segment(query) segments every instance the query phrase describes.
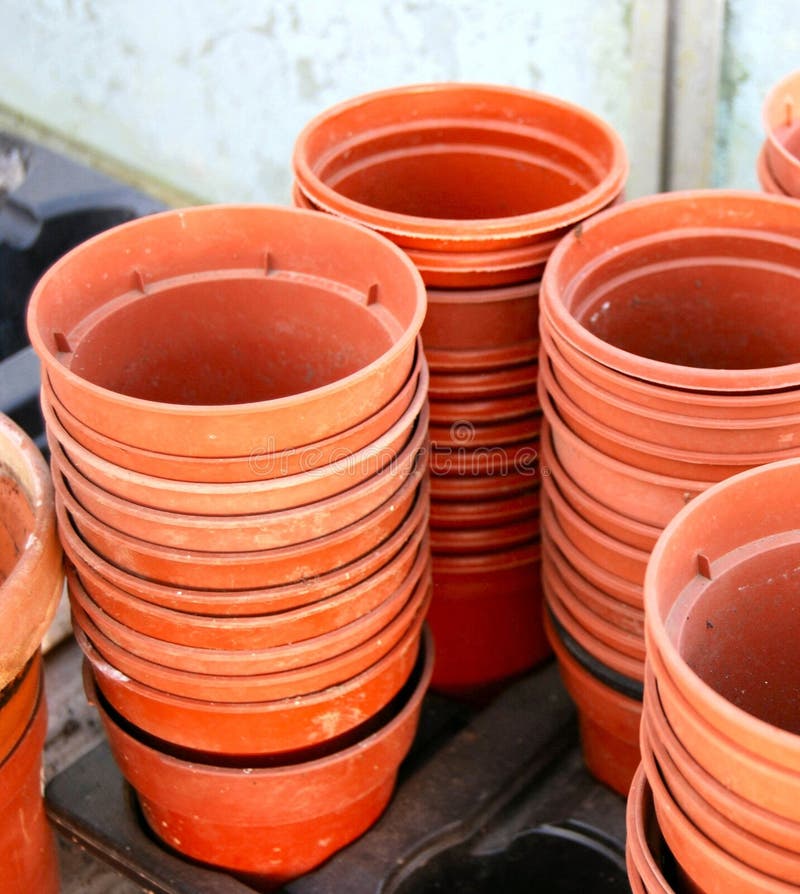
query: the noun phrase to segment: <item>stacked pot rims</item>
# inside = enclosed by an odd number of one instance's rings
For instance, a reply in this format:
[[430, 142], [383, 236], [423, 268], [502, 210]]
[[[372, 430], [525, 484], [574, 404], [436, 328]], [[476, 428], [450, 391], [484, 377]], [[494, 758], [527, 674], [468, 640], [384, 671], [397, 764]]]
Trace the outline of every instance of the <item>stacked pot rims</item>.
[[786, 76], [772, 88], [765, 99], [762, 111], [762, 119], [766, 137], [758, 156], [756, 168], [760, 184], [766, 192], [800, 198], [800, 69]]
[[76, 636], [87, 658], [87, 692], [100, 709], [117, 762], [137, 792], [148, 824], [169, 846], [194, 858], [272, 885], [307, 871], [372, 824], [388, 801], [399, 762], [410, 745], [432, 662], [431, 646], [421, 633], [430, 595], [427, 369], [417, 336], [425, 313], [424, 284], [406, 256], [386, 240], [346, 222], [296, 209], [212, 206], [163, 213], [110, 230], [74, 249], [45, 274], [30, 300], [29, 333], [44, 367], [42, 394]]
[[[652, 554], [645, 582], [646, 632], [648, 651], [642, 730], [642, 766], [636, 794], [640, 807], [630, 807], [631, 865], [645, 880], [653, 849], [638, 831], [649, 821], [652, 841], [664, 840], [676, 862], [679, 890], [787, 894], [800, 888], [800, 663], [797, 659], [800, 617], [796, 586], [800, 548], [800, 460], [794, 459], [749, 470], [713, 487], [686, 507], [663, 532]], [[646, 882], [643, 891], [672, 890]]]
[[638, 761], [638, 734], [644, 666], [642, 586], [649, 555], [661, 530], [684, 505], [713, 484], [743, 470], [800, 454], [800, 239], [800, 208], [791, 200], [752, 193], [703, 191], [650, 197], [604, 212], [564, 239], [551, 256], [541, 287], [541, 353], [539, 391], [547, 424], [543, 433], [543, 463], [549, 470], [543, 492], [544, 577], [550, 629], [571, 692], [580, 708], [585, 756], [592, 771], [621, 791], [626, 791]]
[[294, 151], [295, 203], [351, 219], [383, 234], [405, 250], [420, 271], [428, 289], [428, 313], [421, 332], [431, 372], [432, 505], [431, 509], [434, 591], [430, 619], [438, 650], [433, 685], [447, 693], [476, 696], [530, 667], [549, 654], [541, 623], [538, 456], [541, 415], [537, 400], [539, 283], [546, 260], [558, 240], [569, 228], [619, 198], [627, 171], [624, 149], [611, 128], [584, 110], [540, 94], [498, 86], [459, 84], [409, 86], [362, 96], [334, 107], [312, 120], [299, 136]]
[[26, 894], [31, 891], [55, 894], [60, 890], [57, 855], [53, 836], [44, 811], [41, 786], [41, 768], [47, 721], [40, 645], [63, 592], [63, 572], [54, 511], [53, 491], [45, 461], [29, 437], [10, 419], [0, 413], [0, 889], [11, 894]]

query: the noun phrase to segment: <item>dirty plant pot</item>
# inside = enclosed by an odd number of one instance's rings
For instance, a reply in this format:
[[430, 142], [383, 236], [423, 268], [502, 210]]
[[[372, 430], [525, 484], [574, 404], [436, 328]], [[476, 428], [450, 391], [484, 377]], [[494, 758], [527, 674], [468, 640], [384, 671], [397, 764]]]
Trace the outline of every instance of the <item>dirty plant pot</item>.
[[432, 645], [428, 637], [418, 669], [380, 727], [347, 747], [316, 759], [274, 766], [226, 767], [174, 757], [148, 743], [135, 728], [125, 725], [105, 707], [90, 682], [89, 697], [99, 711], [117, 763], [136, 792], [147, 822], [162, 840], [191, 858], [248, 876], [250, 882], [278, 886], [309, 871], [366, 830], [379, 816], [391, 797], [398, 766], [408, 751], [416, 731], [421, 703], [432, 671]]
[[545, 612], [544, 625], [548, 639], [555, 653], [564, 686], [577, 706], [584, 762], [593, 776], [625, 797], [640, 760], [638, 741], [642, 706], [640, 701], [627, 696], [604, 684], [577, 661], [566, 648], [555, 629], [549, 615]]
[[581, 109], [546, 96], [514, 88], [467, 84], [431, 84], [396, 88], [357, 97], [325, 111], [310, 122], [299, 135], [293, 153], [294, 174], [301, 192], [317, 207], [374, 227], [405, 247], [452, 251], [498, 250], [547, 238], [608, 204], [621, 192], [628, 167], [621, 141], [603, 122]]
[[245, 456], [216, 458], [177, 456], [137, 448], [100, 434], [75, 417], [58, 401], [45, 374], [42, 383], [42, 402], [71, 439], [91, 454], [113, 465], [154, 477], [201, 483], [235, 483], [295, 475], [326, 465], [358, 452], [393, 428], [408, 409], [414, 396], [427, 387], [427, 370], [422, 349], [418, 343], [416, 364], [406, 383], [388, 403], [367, 419], [347, 430], [321, 441], [281, 452], [270, 452], [266, 442]]
[[[330, 535], [358, 521], [376, 510], [396, 493], [417, 465], [426, 446], [427, 408], [423, 412], [412, 436], [392, 462], [361, 483], [334, 496], [296, 508], [253, 515], [196, 515], [152, 509], [108, 493], [84, 477], [57, 447], [53, 451], [53, 477], [57, 493], [64, 497], [67, 488], [80, 506], [100, 522], [123, 534], [163, 546], [194, 551], [252, 551], [296, 545]], [[345, 458], [340, 475], [347, 475]]]
[[424, 467], [419, 465], [391, 498], [367, 516], [341, 530], [305, 543], [271, 549], [245, 552], [193, 552], [165, 547], [122, 534], [101, 523], [88, 513], [66, 492], [58, 494], [57, 507], [60, 525], [68, 513], [80, 534], [94, 551], [130, 573], [161, 583], [179, 587], [218, 589], [249, 589], [297, 582], [332, 570], [357, 560], [388, 538], [404, 520], [416, 500], [428, 500], [428, 487]]
[[419, 274], [401, 250], [344, 220], [294, 209], [263, 206], [207, 206], [163, 212], [110, 229], [74, 248], [47, 271], [34, 290], [28, 310], [28, 333], [61, 403], [99, 433], [143, 449], [190, 456], [245, 456], [264, 445], [265, 435], [275, 451], [303, 446], [353, 427], [383, 407], [407, 380], [414, 362], [416, 338], [425, 313], [425, 290]]
[[403, 557], [404, 546], [413, 541], [417, 545], [427, 524], [429, 508], [426, 502], [418, 500], [407, 517], [392, 535], [371, 552], [353, 562], [321, 575], [291, 584], [252, 590], [221, 590], [181, 589], [159, 584], [128, 574], [96, 554], [83, 542], [66, 514], [62, 515], [60, 532], [68, 558], [76, 567], [89, 592], [100, 601], [96, 591], [114, 587], [123, 600], [129, 595], [157, 606], [161, 606], [180, 612], [190, 612], [206, 616], [232, 617], [276, 613], [314, 604], [341, 594], [344, 600], [347, 593], [357, 601], [365, 589], [371, 588], [386, 596], [398, 578], [398, 566], [407, 568], [408, 556]]
[[457, 697], [473, 697], [504, 682], [544, 661], [551, 654], [541, 626], [542, 595], [539, 580], [541, 553], [538, 541], [497, 552], [472, 552], [462, 555], [433, 555], [433, 596], [428, 619], [437, 647], [437, 661], [431, 686], [438, 691]]
[[81, 447], [63, 428], [46, 402], [41, 406], [47, 424], [48, 439], [54, 456], [64, 455], [86, 478], [109, 493], [142, 505], [165, 511], [201, 515], [227, 514], [232, 515], [256, 514], [293, 508], [342, 493], [389, 466], [417, 428], [426, 402], [427, 375], [423, 367], [414, 397], [406, 410], [394, 425], [369, 445], [351, 455], [339, 456], [338, 461], [299, 473], [256, 482], [208, 483], [164, 479], [131, 471], [107, 462]]
[[47, 726], [46, 704], [41, 686], [37, 690], [36, 707], [16, 745], [0, 764], [0, 881], [4, 894], [57, 894], [61, 890], [56, 845], [44, 808], [41, 784], [41, 764]]
[[[794, 708], [798, 681], [797, 664], [786, 650], [798, 635], [797, 613], [785, 587], [793, 582], [800, 545], [796, 532], [800, 524], [798, 505], [798, 477], [800, 458], [759, 467], [714, 486], [679, 514], [665, 530], [653, 551], [645, 583], [648, 640], [674, 685], [721, 737], [796, 775], [800, 773], [800, 733]], [[726, 686], [724, 667], [734, 674], [740, 694], [734, 693]], [[754, 675], [749, 681], [737, 665], [744, 660]]]
[[12, 681], [39, 647], [57, 607], [63, 588], [63, 572], [61, 564], [61, 547], [57, 536], [52, 486], [47, 466], [35, 445], [22, 429], [6, 416], [0, 414], [0, 690]]

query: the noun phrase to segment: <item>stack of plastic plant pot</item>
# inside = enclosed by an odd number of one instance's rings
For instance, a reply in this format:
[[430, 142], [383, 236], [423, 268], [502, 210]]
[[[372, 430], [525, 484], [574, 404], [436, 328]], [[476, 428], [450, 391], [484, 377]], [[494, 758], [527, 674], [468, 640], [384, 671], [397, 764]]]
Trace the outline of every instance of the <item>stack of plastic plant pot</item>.
[[432, 505], [431, 510], [434, 592], [429, 621], [438, 647], [433, 686], [450, 694], [479, 697], [548, 656], [541, 618], [538, 454], [541, 418], [537, 397], [539, 282], [549, 253], [566, 230], [620, 198], [628, 168], [622, 142], [606, 124], [582, 109], [547, 96], [507, 87], [464, 84], [433, 84], [399, 88], [365, 95], [331, 108], [310, 122], [299, 136], [294, 150], [295, 203], [352, 220], [390, 237], [413, 260], [428, 287], [428, 313], [421, 332], [431, 372]]
[[652, 554], [645, 582], [647, 659], [642, 730], [642, 765], [629, 808], [629, 872], [641, 882], [635, 890], [673, 890], [650, 869], [666, 866], [657, 854], [669, 852], [675, 863], [674, 884], [680, 891], [790, 894], [800, 888], [800, 663], [796, 652], [800, 634], [800, 605], [797, 594], [800, 542], [800, 460], [794, 459], [755, 468], [714, 486], [679, 513], [662, 534]]
[[365, 830], [387, 805], [399, 764], [412, 739], [433, 656], [422, 627], [430, 597], [427, 369], [417, 338], [425, 310], [425, 287], [408, 258], [387, 240], [344, 221], [289, 208], [211, 206], [163, 213], [115, 228], [79, 246], [50, 268], [35, 289], [27, 315], [31, 340], [44, 365], [42, 394], [76, 636], [87, 658], [86, 690], [101, 712], [114, 756], [136, 792], [148, 825], [168, 846], [196, 860], [235, 872], [255, 884], [274, 885], [307, 871]]
[[762, 119], [766, 137], [757, 159], [756, 169], [761, 188], [770, 193], [800, 198], [800, 70], [791, 73], [777, 83], [770, 91], [765, 99], [762, 111]]
[[648, 197], [602, 213], [563, 240], [550, 258], [541, 289], [540, 397], [547, 422], [543, 434], [543, 465], [550, 471], [543, 488], [544, 577], [549, 630], [568, 687], [579, 709], [586, 762], [599, 778], [625, 793], [638, 763], [638, 737], [645, 654], [642, 586], [649, 555], [662, 529], [685, 504], [712, 485], [742, 470], [800, 454], [800, 207], [792, 200], [753, 193], [703, 191]]
[[53, 837], [44, 809], [41, 786], [42, 751], [48, 726], [40, 645], [62, 595], [63, 575], [60, 544], [57, 535], [52, 486], [45, 461], [30, 438], [10, 419], [0, 413], [0, 889], [11, 894], [27, 894], [32, 891], [55, 894], [60, 890], [57, 855]]

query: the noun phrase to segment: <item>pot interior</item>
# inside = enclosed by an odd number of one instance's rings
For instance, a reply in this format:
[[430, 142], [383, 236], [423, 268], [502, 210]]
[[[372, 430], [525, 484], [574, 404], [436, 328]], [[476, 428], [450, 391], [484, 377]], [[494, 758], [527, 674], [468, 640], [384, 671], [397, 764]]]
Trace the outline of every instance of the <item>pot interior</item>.
[[261, 277], [190, 281], [118, 304], [106, 304], [80, 331], [69, 336], [74, 352], [69, 360], [71, 371], [94, 384], [134, 398], [184, 405], [226, 405], [280, 398], [318, 388], [345, 377], [372, 363], [392, 346], [394, 333], [387, 326], [387, 315], [374, 314], [362, 303], [316, 284]]
[[692, 670], [721, 696], [758, 719], [800, 735], [800, 663], [797, 656], [797, 645], [800, 640], [800, 545], [799, 541], [762, 551], [725, 571], [701, 589], [687, 610], [684, 600], [677, 600], [681, 616], [668, 618], [668, 628], [674, 631], [679, 652]]
[[800, 297], [800, 270], [790, 267], [729, 258], [708, 257], [649, 264], [605, 283], [585, 295], [573, 294], [570, 299], [578, 321], [597, 337], [631, 354], [680, 366], [711, 369], [756, 369], [782, 366], [800, 361], [800, 316], [796, 311]]
[[27, 496], [14, 475], [0, 461], [0, 586], [8, 578], [25, 549], [35, 525], [35, 515]]
[[502, 218], [534, 213], [569, 202], [587, 193], [602, 177], [586, 159], [533, 132], [503, 134], [499, 124], [497, 131], [459, 126], [419, 127], [400, 130], [363, 140], [355, 147], [350, 143], [317, 171], [326, 184], [348, 199], [393, 213], [436, 219], [479, 219]]

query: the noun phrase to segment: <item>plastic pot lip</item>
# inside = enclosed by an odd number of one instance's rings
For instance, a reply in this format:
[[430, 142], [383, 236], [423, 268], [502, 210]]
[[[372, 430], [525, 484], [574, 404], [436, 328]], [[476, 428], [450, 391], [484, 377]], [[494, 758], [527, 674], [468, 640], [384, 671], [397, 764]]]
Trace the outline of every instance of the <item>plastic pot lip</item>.
[[[189, 533], [212, 527], [222, 533], [239, 531], [249, 527], [286, 524], [294, 518], [316, 513], [334, 513], [341, 504], [376, 491], [383, 491], [388, 479], [396, 479], [400, 471], [404, 478], [412, 472], [415, 461], [426, 448], [428, 409], [424, 405], [417, 427], [399, 453], [387, 466], [350, 488], [337, 494], [303, 506], [265, 512], [230, 516], [167, 511], [136, 503], [107, 491], [84, 476], [69, 460], [56, 444], [53, 453], [53, 479], [57, 493], [62, 494], [66, 483], [72, 491], [74, 480], [97, 501], [104, 504], [107, 510], [123, 515], [133, 514], [155, 526], [166, 526]], [[93, 514], [81, 504], [77, 496], [71, 495], [88, 514]], [[333, 533], [340, 528], [334, 528], [327, 533]]]
[[670, 561], [669, 551], [671, 540], [680, 535], [683, 526], [695, 515], [707, 511], [719, 500], [734, 499], [737, 491], [753, 486], [768, 487], [768, 479], [775, 476], [779, 482], [800, 474], [800, 457], [749, 470], [718, 483], [698, 496], [680, 511], [665, 528], [654, 547], [645, 576], [644, 593], [648, 647], [657, 650], [670, 674], [674, 674], [681, 687], [691, 692], [699, 703], [712, 706], [714, 715], [724, 718], [726, 725], [746, 729], [748, 735], [756, 738], [763, 753], [790, 756], [796, 770], [800, 771], [800, 735], [765, 722], [728, 701], [705, 682], [682, 658], [666, 629], [666, 619], [661, 616], [658, 594], [660, 590], [659, 579], [662, 570]]
[[[659, 889], [653, 889], [648, 885], [646, 889], [649, 894], [656, 894], [661, 891], [665, 894], [672, 894], [673, 888], [664, 877], [646, 840], [647, 830], [646, 825], [648, 816], [653, 815], [652, 793], [643, 767], [641, 763], [633, 778], [627, 802], [626, 815], [628, 850], [632, 857], [633, 863], [638, 873], [642, 874], [642, 867], [636, 859], [635, 854], [641, 855], [645, 862], [645, 867], [653, 883], [659, 885]], [[642, 884], [646, 886], [647, 880], [642, 876]]]
[[[784, 123], [787, 116], [785, 102], [788, 98], [793, 104], [791, 111], [794, 116], [793, 124], [800, 120], [797, 116], [800, 111], [800, 70], [795, 70], [782, 78], [769, 90], [762, 104], [762, 122], [766, 135], [765, 147], [767, 159], [774, 155], [787, 169], [792, 171], [796, 179], [800, 180], [800, 159], [793, 155], [775, 135], [775, 128]], [[788, 192], [777, 180], [775, 180], [782, 192]]]
[[[676, 802], [662, 776], [654, 755], [644, 735], [643, 739], [642, 756], [642, 764], [652, 791], [655, 810], [661, 826], [665, 817], [672, 826], [679, 829], [678, 834], [683, 838], [690, 834], [694, 842], [690, 845], [694, 860], [712, 861], [708, 868], [708, 872], [719, 872], [719, 867], [724, 866], [725, 873], [740, 880], [745, 884], [752, 886], [752, 890], [786, 894], [796, 890], [796, 886], [764, 873], [746, 864], [725, 850], [694, 825]], [[684, 868], [687, 874], [691, 875], [688, 869]], [[665, 840], [669, 841], [666, 834]]]
[[[341, 472], [342, 461], [321, 466], [293, 475], [251, 482], [235, 482], [231, 483], [176, 481], [133, 471], [116, 465], [98, 457], [75, 441], [60, 424], [46, 403], [42, 408], [49, 429], [64, 452], [71, 451], [89, 465], [100, 470], [106, 476], [120, 478], [128, 484], [159, 491], [174, 492], [181, 494], [202, 494], [223, 500], [227, 497], [251, 494], [255, 491], [272, 491], [292, 489]], [[427, 366], [423, 364], [420, 378], [412, 401], [397, 422], [373, 442], [344, 458], [343, 465], [354, 465], [381, 455], [382, 451], [405, 431], [419, 424], [419, 417], [427, 412], [427, 389], [429, 380]]]
[[764, 191], [770, 194], [787, 196], [788, 194], [778, 182], [775, 178], [770, 167], [767, 149], [769, 140], [761, 144], [758, 155], [757, 154], [756, 171], [760, 186]]
[[[797, 234], [797, 202], [792, 198], [738, 190], [712, 190], [708, 189], [671, 192], [643, 197], [603, 211], [583, 223], [579, 234], [573, 231], [562, 239], [551, 254], [543, 277], [540, 295], [542, 315], [548, 318], [547, 325], [552, 327], [577, 350], [594, 360], [617, 371], [649, 382], [692, 391], [744, 392], [777, 389], [800, 384], [800, 362], [773, 367], [738, 370], [696, 368], [649, 359], [618, 348], [591, 333], [574, 318], [561, 301], [560, 268], [569, 252], [586, 252], [587, 260], [593, 260], [587, 245], [594, 237], [606, 247], [603, 234], [625, 225], [640, 238], [646, 231], [642, 228], [635, 230], [639, 218], [649, 221], [650, 231], [664, 233], [666, 215], [679, 222], [682, 227], [701, 228], [705, 220], [715, 227], [750, 228], [756, 232]], [[780, 220], [775, 229], [767, 229], [770, 217]]]
[[[68, 252], [52, 265], [36, 285], [32, 293], [27, 312], [28, 333], [32, 346], [45, 365], [56, 370], [69, 382], [99, 398], [158, 415], [173, 415], [187, 419], [198, 416], [235, 416], [265, 409], [295, 408], [350, 389], [354, 384], [392, 363], [416, 338], [425, 316], [427, 302], [425, 286], [420, 275], [403, 251], [388, 240], [376, 238], [375, 233], [341, 217], [320, 215], [313, 211], [279, 206], [251, 204], [218, 204], [169, 210], [135, 219], [93, 236]], [[97, 385], [74, 373], [62, 364], [43, 340], [38, 317], [43, 293], [51, 281], [82, 256], [104, 242], [110, 233], [129, 233], [133, 236], [153, 223], [170, 218], [177, 218], [185, 229], [187, 218], [208, 216], [251, 215], [258, 214], [289, 218], [297, 215], [319, 227], [347, 227], [355, 244], [372, 243], [378, 251], [389, 253], [395, 257], [398, 267], [407, 273], [416, 298], [414, 313], [401, 338], [397, 339], [386, 352], [356, 372], [327, 384], [301, 393], [262, 401], [216, 405], [191, 405], [160, 402], [131, 397]]]
[[[92, 429], [91, 437], [104, 444], [114, 451], [131, 453], [144, 460], [166, 461], [176, 466], [180, 464], [191, 475], [193, 466], [208, 467], [220, 467], [230, 463], [281, 463], [286, 457], [322, 451], [329, 449], [336, 451], [338, 442], [358, 429], [365, 428], [378, 416], [384, 413], [396, 400], [405, 400], [406, 410], [422, 390], [427, 390], [428, 368], [422, 348], [421, 341], [418, 336], [417, 345], [417, 358], [406, 382], [390, 400], [372, 416], [341, 433], [310, 444], [271, 453], [251, 452], [248, 456], [236, 457], [184, 457], [173, 454], [164, 454], [126, 444]], [[68, 434], [72, 442], [91, 453], [92, 451], [71, 435], [62, 420], [62, 416], [69, 417], [69, 425], [88, 430], [87, 424], [73, 415], [57, 398], [46, 371], [43, 376], [40, 397], [41, 405], [51, 416], [55, 415], [60, 430]], [[229, 481], [207, 478], [204, 483], [232, 484], [245, 483], [243, 479]], [[369, 448], [372, 441], [350, 452], [348, 456]], [[250, 481], [275, 480], [266, 476], [253, 476]], [[203, 484], [205, 480], [188, 477], [185, 482]], [[127, 466], [116, 466], [137, 474], [137, 469]], [[158, 479], [164, 476], [143, 472], [138, 472]], [[323, 468], [325, 464], [313, 466], [303, 471], [311, 471], [315, 468]], [[94, 454], [100, 460], [117, 465], [104, 457]], [[377, 438], [386, 435], [384, 430]], [[405, 410], [398, 419], [405, 415]]]
[[488, 372], [525, 363], [536, 363], [540, 346], [537, 337], [499, 348], [481, 349], [460, 349], [426, 348], [426, 353], [431, 373], [436, 374], [453, 372], [464, 373]]
[[[622, 141], [609, 125], [589, 111], [556, 98], [518, 88], [497, 85], [470, 83], [427, 83], [392, 88], [362, 95], [333, 106], [308, 122], [297, 138], [292, 157], [292, 165], [298, 186], [311, 202], [322, 210], [345, 216], [377, 229], [403, 244], [407, 239], [414, 248], [430, 240], [438, 249], [444, 245], [457, 251], [461, 245], [471, 246], [476, 240], [489, 247], [512, 247], [508, 240], [529, 241], [575, 223], [607, 205], [622, 191], [628, 170], [627, 155]], [[537, 106], [588, 122], [606, 142], [611, 158], [609, 169], [599, 184], [580, 197], [551, 209], [512, 217], [465, 220], [426, 218], [384, 211], [346, 198], [317, 178], [308, 145], [313, 133], [333, 120], [349, 114], [359, 117], [371, 106], [400, 97], [411, 98], [425, 94], [445, 97], [479, 95], [480, 99], [471, 103], [483, 111], [483, 120], [509, 121], [502, 111], [502, 102], [531, 103], [533, 115]], [[501, 104], [498, 114], [493, 116], [490, 110], [492, 102]], [[411, 123], [424, 122], [425, 118], [411, 119]], [[436, 117], [441, 125], [441, 111]]]
[[[336, 764], [358, 754], [402, 724], [403, 720], [411, 713], [426, 691], [433, 670], [434, 646], [427, 624], [421, 623], [419, 633], [421, 646], [424, 651], [424, 664], [418, 685], [407, 702], [385, 726], [373, 732], [365, 738], [336, 753], [319, 758], [278, 767], [254, 767], [246, 769], [223, 767], [182, 759], [164, 752], [157, 752], [169, 765], [187, 768], [200, 767], [224, 778], [233, 779], [240, 777], [286, 775]], [[156, 696], [169, 703], [189, 703], [202, 707], [208, 704], [197, 700], [173, 696], [132, 681], [125, 682], [147, 692], [150, 697]], [[96, 708], [107, 717], [98, 696], [98, 688], [91, 673], [84, 675], [84, 682], [90, 685]], [[264, 705], [260, 702], [254, 705], [249, 703], [229, 704], [240, 714]], [[137, 739], [137, 746], [156, 752], [154, 748]], [[405, 645], [405, 638], [390, 652], [388, 657]], [[323, 691], [315, 694], [318, 701], [330, 696]], [[374, 665], [359, 677], [377, 673]], [[290, 698], [279, 700], [290, 706], [297, 700]], [[119, 677], [118, 672], [111, 670]]]
[[[6, 814], [5, 809], [10, 799], [16, 795], [18, 790], [16, 783], [29, 776], [35, 766], [41, 763], [43, 750], [47, 729], [47, 703], [45, 695], [43, 674], [39, 681], [38, 691], [33, 709], [19, 737], [13, 747], [0, 763], [0, 778], [3, 784], [0, 790], [0, 813]], [[36, 776], [40, 775], [37, 769]]]
[[540, 285], [538, 281], [508, 285], [483, 288], [449, 289], [438, 289], [428, 288], [427, 292], [429, 305], [456, 305], [456, 308], [474, 305], [498, 304], [502, 307], [505, 302], [530, 299], [534, 303], [538, 302]]
[[538, 563], [541, 559], [541, 544], [538, 537], [522, 545], [516, 545], [504, 550], [484, 552], [472, 552], [465, 554], [433, 554], [433, 571], [435, 580], [437, 574], [448, 574], [471, 575], [503, 571]]

